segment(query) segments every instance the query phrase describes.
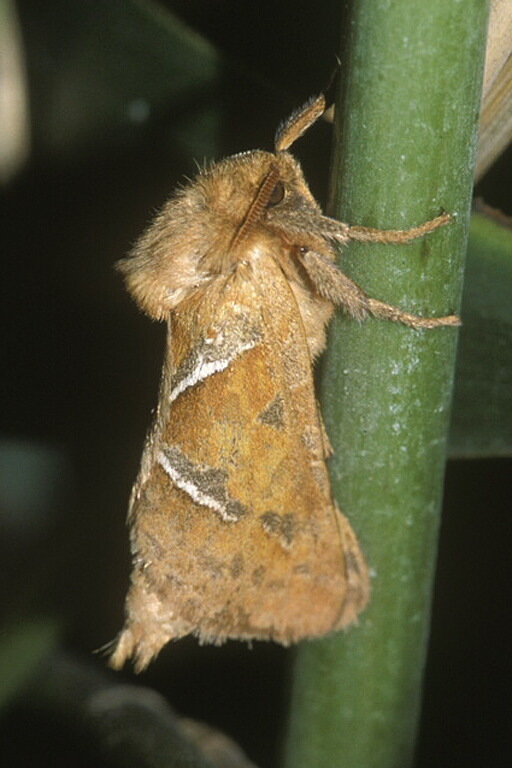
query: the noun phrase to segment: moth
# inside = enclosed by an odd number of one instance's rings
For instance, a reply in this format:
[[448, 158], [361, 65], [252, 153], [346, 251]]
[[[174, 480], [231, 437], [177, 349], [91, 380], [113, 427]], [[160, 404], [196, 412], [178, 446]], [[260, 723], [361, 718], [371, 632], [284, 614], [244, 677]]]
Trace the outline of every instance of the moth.
[[126, 623], [115, 644], [110, 663], [118, 669], [131, 657], [138, 672], [171, 640], [193, 634], [203, 643], [219, 644], [230, 638], [270, 640], [286, 645], [340, 630], [352, 624], [369, 600], [369, 571], [355, 533], [333, 499], [326, 462], [331, 452], [314, 391], [313, 363], [325, 347], [326, 328], [336, 306], [360, 321], [369, 316], [396, 321], [420, 330], [460, 324], [456, 315], [423, 319], [370, 297], [335, 265], [338, 248], [353, 240], [404, 244], [447, 223], [450, 217], [444, 214], [412, 230], [385, 231], [344, 224], [322, 214], [289, 147], [325, 112], [324, 96], [312, 98], [277, 129], [274, 152], [250, 151], [214, 163], [171, 197], [127, 257], [117, 264], [135, 301], [151, 318], [168, 323], [167, 344], [156, 417], [148, 436], [129, 507], [133, 567], [126, 605]]

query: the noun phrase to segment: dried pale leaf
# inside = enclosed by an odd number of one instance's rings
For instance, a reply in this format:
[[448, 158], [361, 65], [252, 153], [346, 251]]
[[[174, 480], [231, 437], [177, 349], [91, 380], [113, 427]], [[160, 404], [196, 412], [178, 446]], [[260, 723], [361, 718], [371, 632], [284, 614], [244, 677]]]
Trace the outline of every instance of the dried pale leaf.
[[0, 183], [6, 183], [11, 179], [23, 164], [29, 152], [29, 127], [27, 86], [22, 44], [15, 4], [10, 2], [2, 2], [0, 28], [0, 77], [2, 84], [0, 95], [0, 124], [3, 128], [0, 132]]
[[512, 139], [512, 2], [508, 0], [494, 0], [491, 6], [489, 26], [481, 112], [477, 163], [474, 180], [479, 180], [505, 149]]
[[484, 99], [488, 94], [510, 56], [512, 45], [512, 3], [508, 0], [494, 0], [491, 4], [488, 32], [483, 91]]

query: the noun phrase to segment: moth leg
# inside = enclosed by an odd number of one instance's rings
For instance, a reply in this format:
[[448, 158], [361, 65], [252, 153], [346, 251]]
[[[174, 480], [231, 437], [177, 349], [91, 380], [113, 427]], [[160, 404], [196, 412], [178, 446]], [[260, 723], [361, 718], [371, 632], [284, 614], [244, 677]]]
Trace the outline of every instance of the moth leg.
[[391, 244], [404, 244], [430, 233], [451, 222], [453, 217], [449, 214], [445, 213], [416, 227], [404, 230], [389, 230], [360, 226], [348, 226], [343, 234], [353, 241]]
[[367, 297], [369, 312], [373, 317], [390, 320], [394, 322], [398, 322], [415, 329], [431, 329], [442, 326], [461, 326], [460, 318], [456, 315], [450, 315], [438, 318], [430, 317], [423, 317], [408, 313], [398, 308], [376, 299]]
[[423, 317], [412, 314], [374, 298], [370, 297], [353, 281], [349, 278], [331, 262], [317, 252], [303, 249], [300, 254], [301, 261], [307, 273], [320, 295], [343, 309], [351, 316], [358, 320], [362, 320], [369, 316], [401, 323], [407, 326], [417, 329], [430, 329], [442, 326], [457, 326], [461, 324], [459, 316], [451, 315], [439, 318]]

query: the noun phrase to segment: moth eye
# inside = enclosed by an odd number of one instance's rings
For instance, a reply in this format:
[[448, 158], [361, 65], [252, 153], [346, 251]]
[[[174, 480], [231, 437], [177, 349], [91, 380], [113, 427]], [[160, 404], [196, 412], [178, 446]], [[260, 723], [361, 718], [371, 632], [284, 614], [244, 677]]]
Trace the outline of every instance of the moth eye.
[[268, 199], [267, 203], [267, 207], [273, 207], [279, 204], [284, 199], [285, 193], [285, 185], [281, 182], [278, 181]]

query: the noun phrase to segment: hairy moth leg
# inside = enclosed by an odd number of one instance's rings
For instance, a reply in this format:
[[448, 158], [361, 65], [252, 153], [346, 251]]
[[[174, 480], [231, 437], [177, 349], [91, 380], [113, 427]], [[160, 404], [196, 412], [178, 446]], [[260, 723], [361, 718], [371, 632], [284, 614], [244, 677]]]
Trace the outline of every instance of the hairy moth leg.
[[434, 231], [448, 224], [452, 221], [453, 217], [449, 214], [444, 213], [418, 226], [404, 230], [393, 230], [374, 228], [362, 226], [348, 226], [344, 231], [345, 236], [354, 241], [390, 244], [406, 244], [410, 242]]

